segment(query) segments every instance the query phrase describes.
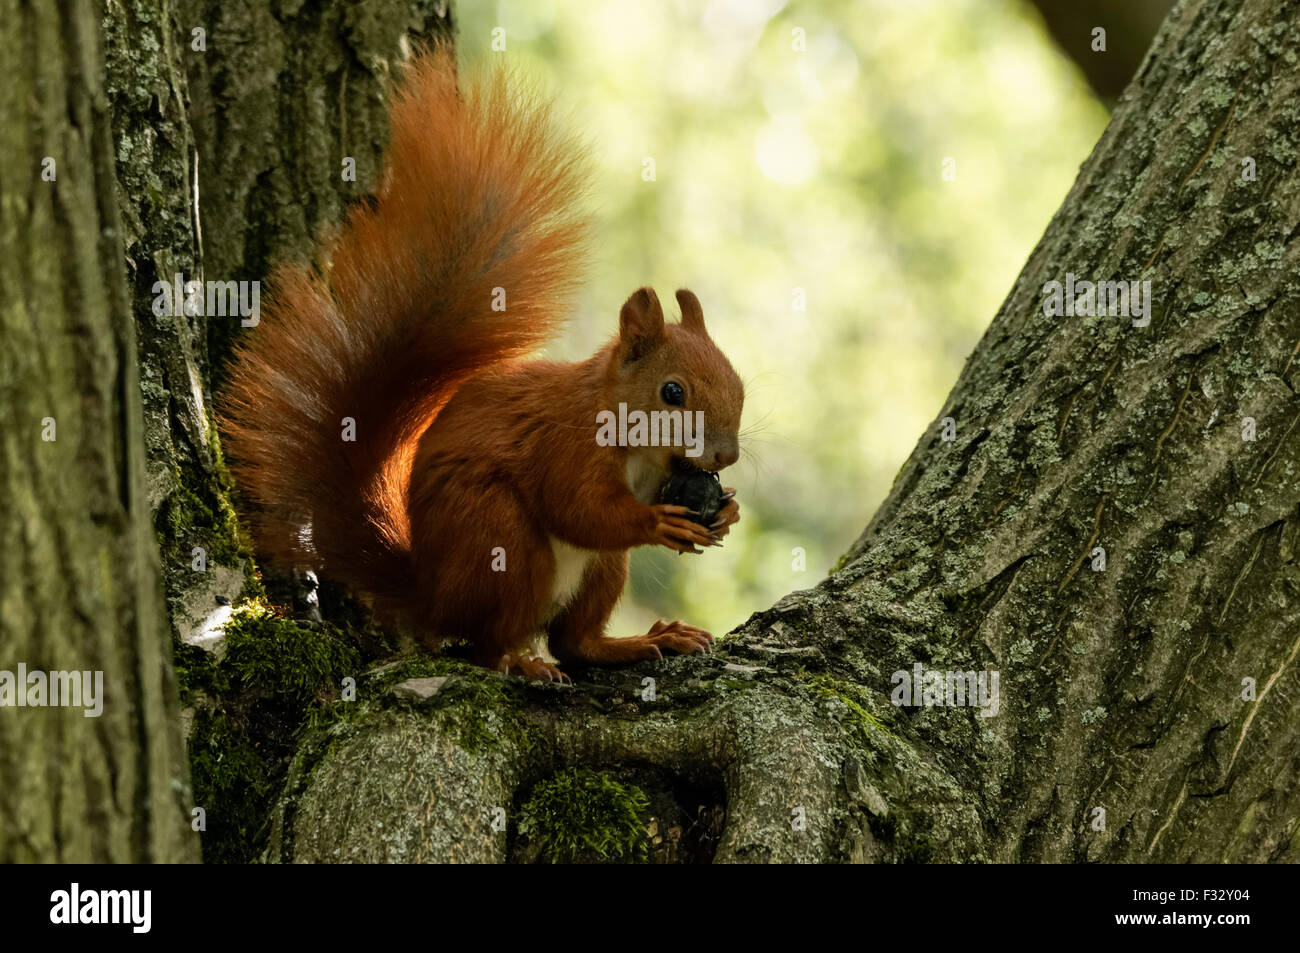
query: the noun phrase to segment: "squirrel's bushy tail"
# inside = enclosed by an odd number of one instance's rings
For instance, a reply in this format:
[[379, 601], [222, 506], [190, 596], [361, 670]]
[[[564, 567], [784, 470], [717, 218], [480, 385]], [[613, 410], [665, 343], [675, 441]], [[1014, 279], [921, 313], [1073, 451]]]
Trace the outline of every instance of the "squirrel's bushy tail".
[[316, 266], [278, 266], [270, 277], [270, 300], [235, 354], [222, 422], [236, 480], [258, 510], [253, 521], [260, 546], [274, 558], [317, 561], [333, 576], [393, 609], [411, 582], [406, 495], [418, 436], [461, 382], [478, 369], [534, 351], [554, 332], [579, 270], [586, 220], [576, 207], [585, 182], [582, 149], [556, 130], [548, 106], [501, 68], [457, 86], [453, 53], [444, 46], [423, 52], [407, 65], [390, 106], [391, 142], [374, 200], [355, 207], [336, 234], [318, 248]]

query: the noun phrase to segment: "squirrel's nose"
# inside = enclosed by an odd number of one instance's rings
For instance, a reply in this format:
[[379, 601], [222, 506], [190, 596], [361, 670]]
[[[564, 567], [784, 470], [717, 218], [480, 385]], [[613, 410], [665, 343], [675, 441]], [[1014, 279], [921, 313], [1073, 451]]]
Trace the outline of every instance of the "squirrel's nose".
[[714, 456], [714, 460], [715, 468], [720, 470], [737, 462], [739, 458], [739, 448], [734, 446], [715, 451]]

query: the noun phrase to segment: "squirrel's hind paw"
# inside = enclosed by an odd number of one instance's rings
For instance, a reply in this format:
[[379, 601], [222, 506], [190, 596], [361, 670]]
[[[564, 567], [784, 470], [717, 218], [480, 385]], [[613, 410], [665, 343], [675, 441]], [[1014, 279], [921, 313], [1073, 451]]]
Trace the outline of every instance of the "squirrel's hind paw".
[[557, 682], [564, 684], [572, 684], [572, 680], [556, 667], [535, 656], [521, 656], [517, 658], [509, 653], [502, 656], [497, 666], [498, 670], [508, 674], [520, 676], [534, 681]]

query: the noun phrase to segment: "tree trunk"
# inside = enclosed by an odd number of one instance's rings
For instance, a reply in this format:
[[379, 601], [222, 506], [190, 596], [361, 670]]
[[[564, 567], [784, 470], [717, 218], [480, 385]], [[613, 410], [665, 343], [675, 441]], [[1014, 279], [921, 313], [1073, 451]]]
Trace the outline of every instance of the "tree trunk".
[[[260, 587], [237, 522], [212, 418], [212, 378], [239, 326], [239, 316], [158, 315], [156, 282], [260, 280], [270, 258], [307, 254], [316, 230], [366, 189], [386, 137], [383, 91], [402, 44], [449, 30], [449, 12], [440, 0], [273, 5], [202, 0], [118, 0], [107, 5], [10, 3], [1, 6], [0, 44], [12, 78], [0, 94], [1, 223], [0, 300], [4, 300], [4, 347], [0, 349], [0, 531], [0, 672], [103, 669], [106, 697], [102, 718], [89, 720], [77, 709], [0, 709], [0, 860], [171, 861], [197, 859], [171, 640], [196, 640], [227, 614], [221, 607]], [[343, 157], [356, 158], [356, 181], [343, 181]], [[43, 180], [45, 156], [54, 159], [54, 181]], [[224, 805], [204, 804], [218, 824]]]
[[[0, 57], [10, 74], [0, 96], [0, 153], [4, 198], [0, 206], [0, 294], [5, 344], [0, 350], [0, 447], [0, 672], [85, 672], [83, 686], [94, 692], [94, 671], [102, 672], [101, 714], [78, 692], [78, 707], [0, 707], [0, 862], [174, 862], [198, 859], [198, 842], [190, 827], [187, 769], [181, 739], [158, 557], [145, 486], [145, 452], [134, 326], [126, 280], [98, 15], [90, 4], [6, 3], [0, 9]], [[50, 704], [54, 679], [36, 696], [26, 679], [9, 689]]]
[[[1300, 449], [1298, 252], [1300, 101], [1300, 4], [1294, 0], [1182, 0], [1169, 17], [1070, 194], [875, 519], [829, 579], [754, 616], [712, 655], [611, 672], [575, 672], [578, 688], [524, 686], [444, 660], [378, 671], [298, 754], [278, 815], [271, 860], [492, 860], [599, 855], [653, 815], [655, 859], [742, 861], [1295, 861], [1300, 854], [1300, 660]], [[1047, 316], [1044, 284], [1085, 279], [1151, 281], [1150, 318]], [[1000, 676], [996, 715], [969, 707], [891, 705], [897, 678], [917, 667]], [[603, 770], [616, 785], [603, 789], [575, 767]], [[580, 842], [598, 814], [610, 828]]]

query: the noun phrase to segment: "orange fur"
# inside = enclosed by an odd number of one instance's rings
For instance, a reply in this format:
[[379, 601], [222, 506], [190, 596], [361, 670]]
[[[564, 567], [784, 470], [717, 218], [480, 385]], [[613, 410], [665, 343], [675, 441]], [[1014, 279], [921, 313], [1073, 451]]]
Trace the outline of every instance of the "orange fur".
[[[547, 629], [557, 654], [599, 662], [702, 648], [708, 634], [679, 623], [632, 640], [605, 640], [603, 627], [626, 581], [626, 549], [650, 542], [681, 550], [715, 539], [737, 518], [734, 500], [723, 527], [707, 534], [675, 512], [634, 494], [626, 479], [632, 455], [653, 475], [669, 471], [671, 449], [600, 447], [594, 417], [602, 409], [655, 406], [664, 375], [676, 376], [707, 416], [705, 466], [733, 463], [743, 394], [732, 367], [709, 338], [695, 296], [680, 291], [684, 323], [665, 326], [654, 292], [642, 289], [624, 305], [620, 337], [580, 365], [521, 360], [552, 335], [578, 270], [587, 222], [575, 209], [584, 182], [580, 148], [554, 130], [546, 107], [502, 70], [471, 80], [458, 94], [451, 52], [438, 48], [413, 60], [391, 105], [392, 139], [377, 200], [351, 213], [338, 233], [319, 250], [316, 269], [283, 264], [272, 273], [272, 301], [236, 356], [222, 424], [238, 481], [259, 508], [258, 543], [276, 559], [320, 562], [327, 573], [366, 595], [383, 615], [415, 630], [427, 642], [468, 637], [484, 665], [520, 660], [536, 632]], [[557, 599], [559, 543], [577, 575], [574, 588]], [[342, 440], [343, 418], [355, 420], [356, 442]], [[506, 572], [492, 570], [496, 548], [505, 553]], [[504, 312], [492, 308], [498, 287], [507, 295]], [[310, 523], [310, 546], [299, 534]]]

